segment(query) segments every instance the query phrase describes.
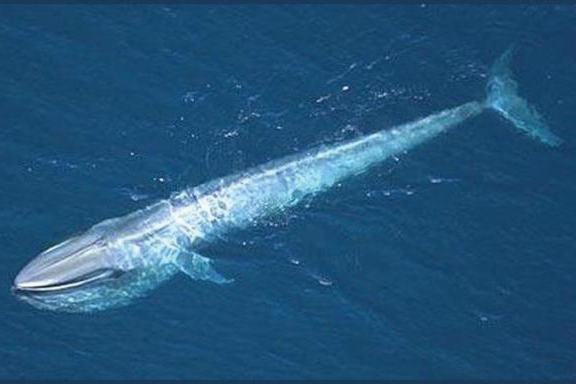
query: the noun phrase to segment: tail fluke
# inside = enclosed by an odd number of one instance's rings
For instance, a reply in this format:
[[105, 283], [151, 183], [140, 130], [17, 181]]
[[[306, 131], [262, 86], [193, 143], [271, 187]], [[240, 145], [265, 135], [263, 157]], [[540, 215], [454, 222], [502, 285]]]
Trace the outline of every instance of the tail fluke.
[[490, 77], [487, 84], [487, 104], [507, 119], [518, 129], [526, 133], [530, 136], [550, 146], [557, 146], [562, 143], [562, 139], [554, 134], [550, 129], [542, 116], [525, 100], [518, 95], [517, 90], [518, 86], [512, 75], [510, 68], [510, 63], [512, 59], [513, 51], [512, 46], [495, 62], [490, 72]]

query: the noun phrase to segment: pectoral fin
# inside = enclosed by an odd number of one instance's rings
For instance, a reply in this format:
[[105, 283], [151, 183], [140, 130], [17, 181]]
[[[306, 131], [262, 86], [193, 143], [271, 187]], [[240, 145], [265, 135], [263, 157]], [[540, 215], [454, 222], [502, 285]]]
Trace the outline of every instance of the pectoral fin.
[[208, 258], [191, 251], [183, 252], [178, 255], [174, 263], [184, 273], [194, 280], [208, 280], [218, 284], [228, 283], [233, 281], [233, 279], [227, 279], [215, 270], [212, 265], [212, 260]]

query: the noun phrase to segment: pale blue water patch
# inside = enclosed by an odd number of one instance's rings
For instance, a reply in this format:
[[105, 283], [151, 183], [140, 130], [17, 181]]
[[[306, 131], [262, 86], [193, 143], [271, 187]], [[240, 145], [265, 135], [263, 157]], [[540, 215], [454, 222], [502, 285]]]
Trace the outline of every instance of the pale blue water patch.
[[[408, 6], [228, 6], [0, 6], [0, 116], [0, 306], [0, 378], [574, 378], [575, 308], [575, 162], [576, 82], [574, 49], [576, 9], [572, 6], [446, 6], [417, 4]], [[9, 288], [18, 270], [37, 253], [101, 220], [141, 208], [174, 191], [320, 144], [341, 141], [483, 97], [489, 66], [512, 42], [518, 48], [513, 66], [523, 96], [535, 103], [565, 144], [549, 149], [518, 134], [495, 113], [485, 113], [456, 129], [258, 227], [231, 236], [204, 252], [235, 283], [221, 286], [194, 281], [180, 275], [131, 306], [84, 316], [39, 311], [15, 299]]]

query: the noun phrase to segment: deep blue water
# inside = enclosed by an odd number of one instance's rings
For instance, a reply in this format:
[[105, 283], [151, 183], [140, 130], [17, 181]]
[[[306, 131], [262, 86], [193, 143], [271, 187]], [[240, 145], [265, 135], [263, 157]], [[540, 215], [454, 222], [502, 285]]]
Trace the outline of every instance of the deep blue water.
[[[576, 240], [576, 134], [576, 8], [572, 6], [281, 6], [0, 6], [0, 320], [0, 378], [576, 378]], [[90, 314], [69, 314], [40, 311], [16, 299], [9, 291], [14, 277], [24, 264], [44, 249], [104, 219], [129, 213], [188, 185], [198, 184], [284, 155], [388, 127], [481, 97], [490, 65], [512, 42], [518, 47], [513, 67], [523, 95], [535, 104], [566, 143], [558, 148], [548, 148], [514, 131], [501, 117], [488, 112], [428, 143], [357, 178], [284, 215], [223, 240], [205, 252], [234, 283], [222, 286], [191, 280], [181, 274], [131, 306]]]

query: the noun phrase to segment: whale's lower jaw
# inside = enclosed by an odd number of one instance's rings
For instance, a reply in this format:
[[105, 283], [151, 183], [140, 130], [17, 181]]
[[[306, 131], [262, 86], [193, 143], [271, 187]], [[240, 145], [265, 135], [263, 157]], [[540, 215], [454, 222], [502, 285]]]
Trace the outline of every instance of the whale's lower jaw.
[[13, 293], [21, 300], [39, 309], [73, 313], [82, 313], [99, 311], [128, 305], [157, 287], [167, 280], [178, 271], [177, 267], [167, 264], [153, 268], [145, 269], [131, 272], [114, 281], [98, 284], [73, 287], [64, 290], [42, 291], [25, 290], [13, 289]]

